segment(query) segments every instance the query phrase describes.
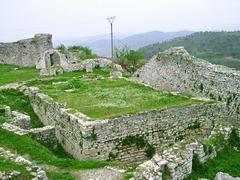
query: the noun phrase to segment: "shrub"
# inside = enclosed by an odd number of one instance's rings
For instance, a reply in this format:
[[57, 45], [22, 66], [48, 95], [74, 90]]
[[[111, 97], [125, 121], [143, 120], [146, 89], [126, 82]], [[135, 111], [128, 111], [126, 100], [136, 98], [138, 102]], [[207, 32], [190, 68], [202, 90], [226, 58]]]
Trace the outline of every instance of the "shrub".
[[122, 146], [131, 145], [136, 145], [138, 149], [139, 148], [145, 148], [146, 157], [150, 158], [148, 159], [152, 158], [155, 153], [155, 148], [151, 145], [141, 136], [137, 136], [139, 135], [135, 136], [127, 136], [122, 142]]
[[202, 164], [199, 159], [199, 156], [197, 154], [193, 154], [192, 165], [192, 169], [195, 171], [197, 171], [201, 169], [202, 168]]
[[66, 54], [67, 48], [62, 44], [56, 47], [56, 48], [59, 52], [64, 54], [65, 52]]
[[152, 158], [156, 151], [154, 147], [152, 145], [148, 144], [146, 150], [145, 151], [146, 155], [149, 159]]
[[87, 59], [96, 58], [96, 55], [92, 53], [92, 50], [90, 48], [81, 46], [71, 46], [66, 49], [70, 52], [71, 52], [76, 56], [77, 56], [78, 59], [82, 60]]
[[120, 64], [124, 69], [131, 73], [133, 73], [135, 72], [137, 68], [139, 68], [145, 64], [146, 62], [146, 60], [144, 60], [144, 55], [141, 51], [135, 50], [128, 50], [128, 49], [126, 46], [125, 48], [119, 49], [115, 49], [115, 56], [117, 59], [116, 63]]
[[79, 89], [81, 86], [81, 82], [77, 80], [72, 80], [68, 82], [68, 88], [73, 89]]
[[162, 178], [163, 180], [167, 180], [171, 179], [170, 172], [167, 166], [165, 165], [163, 169], [159, 171], [162, 173]]

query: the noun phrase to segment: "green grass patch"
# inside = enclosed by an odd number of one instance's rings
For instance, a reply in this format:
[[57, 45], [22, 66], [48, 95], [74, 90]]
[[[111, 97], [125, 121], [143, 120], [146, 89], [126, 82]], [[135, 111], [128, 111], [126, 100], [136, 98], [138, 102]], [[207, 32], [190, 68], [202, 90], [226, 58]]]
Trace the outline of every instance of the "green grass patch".
[[51, 180], [75, 180], [75, 177], [71, 175], [68, 173], [54, 172], [47, 172], [48, 179]]
[[[185, 105], [203, 103], [203, 102], [198, 100], [194, 100], [190, 98], [179, 95], [172, 95], [171, 93], [159, 91], [139, 84], [122, 79], [114, 79], [86, 80], [81, 79], [77, 79], [71, 80], [66, 83], [52, 86], [52, 82], [59, 81], [55, 79], [45, 80], [37, 80], [32, 82], [27, 85], [32, 86], [36, 86], [40, 88], [40, 90], [47, 94], [51, 97], [56, 101], [65, 106], [74, 110], [82, 112], [88, 116], [93, 119], [104, 119], [116, 117], [124, 114], [128, 114], [135, 113], [141, 111], [153, 109], [159, 109]], [[74, 89], [74, 92], [64, 92], [68, 89]]]
[[128, 168], [125, 173], [124, 176], [124, 180], [128, 180], [132, 178], [133, 178], [133, 176], [136, 170], [137, 166], [132, 166], [128, 167]]
[[59, 157], [51, 151], [46, 147], [39, 143], [35, 141], [30, 137], [25, 135], [26, 136], [21, 136], [0, 128], [0, 146], [3, 147], [7, 148], [21, 155], [26, 155], [38, 163], [42, 164], [53, 165], [60, 168], [79, 169], [85, 169], [100, 168], [105, 166], [109, 164], [105, 161], [101, 161], [91, 160], [80, 161], [68, 158], [63, 158]]
[[37, 116], [34, 112], [30, 103], [29, 97], [26, 96], [22, 93], [16, 90], [3, 90], [1, 91], [0, 92], [0, 105], [6, 105], [10, 106], [12, 110], [18, 111], [24, 113], [25, 113], [31, 117], [32, 128], [33, 127], [42, 127], [43, 125]]
[[35, 69], [36, 68], [31, 68], [21, 67], [21, 68], [17, 66], [13, 65], [0, 65], [0, 75], [1, 73], [0, 80], [0, 85], [2, 85], [15, 82], [19, 82], [28, 80], [33, 79], [35, 79], [39, 77], [39, 70]]
[[186, 180], [194, 180], [199, 178], [203, 178], [214, 179], [214, 178], [218, 171], [219, 172], [223, 172], [228, 173], [232, 176], [240, 177], [240, 168], [239, 170], [240, 165], [240, 152], [235, 151], [233, 148], [227, 148], [226, 146], [226, 148], [219, 152], [217, 156], [213, 159], [208, 161], [195, 171], [193, 171], [191, 175], [186, 178]]
[[219, 144], [224, 147], [224, 149], [220, 151], [214, 159], [209, 160], [205, 163], [200, 165], [195, 158], [195, 168], [194, 168], [192, 173], [185, 179], [188, 180], [194, 180], [200, 178], [214, 179], [215, 175], [216, 176], [217, 172], [222, 172], [229, 173], [231, 176], [238, 177], [240, 176], [240, 140], [236, 133], [237, 132], [233, 130], [233, 132], [231, 133], [229, 141], [224, 142], [221, 136], [219, 136], [210, 140], [213, 145]]
[[23, 177], [25, 179], [31, 179], [31, 176], [28, 171], [27, 171], [25, 166], [23, 165], [16, 164], [15, 162], [9, 160], [4, 158], [5, 157], [0, 156], [0, 171], [11, 171], [15, 170], [20, 172], [21, 173], [21, 177]]

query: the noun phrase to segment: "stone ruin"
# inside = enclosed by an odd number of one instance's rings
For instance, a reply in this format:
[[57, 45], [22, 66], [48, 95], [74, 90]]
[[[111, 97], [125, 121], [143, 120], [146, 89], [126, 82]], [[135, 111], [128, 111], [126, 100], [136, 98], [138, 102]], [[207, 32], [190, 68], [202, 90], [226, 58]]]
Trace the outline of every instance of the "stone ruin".
[[73, 55], [69, 55], [63, 54], [58, 51], [54, 49], [50, 49], [50, 50], [44, 52], [36, 66], [37, 69], [40, 69], [40, 75], [43, 76], [50, 76], [65, 72], [68, 72], [80, 70], [84, 70], [87, 72], [92, 72], [94, 68], [100, 67], [101, 68], [110, 66], [116, 69], [115, 74], [112, 74], [112, 76], [119, 77], [121, 77], [123, 69], [120, 65], [116, 64], [111, 60], [106, 58], [101, 58], [89, 59], [81, 61], [77, 61]]
[[225, 102], [232, 113], [236, 112], [240, 115], [240, 72], [224, 66], [219, 65], [215, 65], [203, 60], [196, 58], [192, 56], [182, 47], [173, 47], [163, 52], [158, 54], [151, 59], [148, 63], [138, 70], [135, 73], [131, 79], [140, 83], [147, 84], [155, 88], [163, 90], [167, 90], [180, 93], [186, 93], [191, 95], [205, 98], [209, 98], [220, 101]]
[[21, 67], [35, 67], [41, 56], [45, 51], [53, 48], [52, 41], [52, 35], [48, 34], [37, 34], [32, 38], [27, 39], [23, 40], [20, 40], [16, 42], [8, 43], [0, 43], [0, 64], [12, 64], [17, 65]]
[[6, 122], [2, 124], [2, 128], [15, 133], [22, 136], [23, 135], [29, 134], [30, 135], [36, 140], [40, 142], [45, 144], [49, 144], [53, 149], [56, 149], [58, 144], [55, 133], [55, 127], [51, 126], [47, 126], [40, 128], [32, 128], [31, 124], [31, 120], [30, 116], [16, 111], [12, 111], [10, 107], [8, 106], [2, 106], [4, 107], [0, 107], [0, 112], [5, 116], [7, 120]]
[[116, 72], [112, 75], [115, 77], [120, 77], [122, 70], [121, 66], [114, 63], [111, 59], [107, 58], [102, 58], [90, 59], [81, 61], [75, 57], [73, 53], [69, 52], [62, 54], [57, 50], [53, 48], [52, 39], [52, 35], [48, 34], [37, 34], [32, 38], [10, 43], [0, 43], [0, 64], [12, 64], [17, 65], [21, 67], [35, 67], [40, 70], [40, 76], [49, 76], [56, 75], [61, 73], [66, 72], [81, 70], [85, 70], [88, 72], [92, 72], [93, 68], [98, 67], [102, 67], [111, 66], [116, 68]]

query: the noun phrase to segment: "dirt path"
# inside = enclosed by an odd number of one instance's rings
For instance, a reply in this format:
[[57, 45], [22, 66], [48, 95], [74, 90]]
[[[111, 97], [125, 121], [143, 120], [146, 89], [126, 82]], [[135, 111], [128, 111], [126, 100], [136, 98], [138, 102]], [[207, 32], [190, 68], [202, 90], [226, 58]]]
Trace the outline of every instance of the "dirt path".
[[123, 180], [124, 178], [123, 172], [121, 170], [105, 168], [100, 169], [84, 170], [74, 171], [70, 173], [75, 176], [77, 180]]

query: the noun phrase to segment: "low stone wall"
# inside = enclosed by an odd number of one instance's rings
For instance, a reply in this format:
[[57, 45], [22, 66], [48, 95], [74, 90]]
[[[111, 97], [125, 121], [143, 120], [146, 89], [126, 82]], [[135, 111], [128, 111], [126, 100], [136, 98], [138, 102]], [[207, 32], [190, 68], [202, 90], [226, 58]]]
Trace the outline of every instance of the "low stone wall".
[[[48, 180], [48, 178], [45, 171], [39, 166], [34, 163], [36, 162], [32, 162], [25, 158], [19, 155], [15, 154], [10, 151], [0, 147], [0, 156], [1, 156], [17, 164], [24, 165], [26, 169], [32, 176], [32, 180]], [[1, 172], [0, 170], [0, 178], [1, 180], [16, 179], [24, 179], [21, 175], [21, 173], [17, 171], [7, 172]]]
[[[222, 122], [237, 121], [234, 117], [229, 116], [224, 108], [224, 104], [202, 104], [185, 106], [159, 110], [154, 110], [123, 116], [108, 120], [98, 120], [92, 121], [87, 117], [80, 113], [72, 113], [68, 110], [63, 108], [49, 97], [41, 92], [36, 88], [31, 88], [23, 87], [19, 89], [30, 97], [32, 106], [35, 112], [46, 126], [47, 125], [55, 126], [57, 138], [66, 151], [73, 155], [77, 159], [94, 159], [105, 160], [109, 158], [115, 158], [120, 160], [137, 162], [140, 158], [140, 161], [146, 159], [147, 151], [156, 148], [167, 147], [194, 133], [204, 136], [208, 136], [214, 126], [218, 123]], [[142, 141], [141, 145], [136, 141]]]
[[52, 48], [52, 35], [48, 34], [36, 34], [33, 38], [22, 40], [16, 42], [10, 43], [0, 43], [0, 64], [14, 64], [19, 66], [30, 67], [35, 67], [37, 62], [40, 58], [42, 53], [47, 50]]
[[55, 127], [51, 126], [44, 126], [46, 127], [39, 128], [35, 128], [30, 130], [29, 133], [31, 134], [33, 138], [39, 142], [46, 144], [50, 146], [54, 149], [56, 149], [58, 144], [58, 142], [56, 138], [55, 131]]
[[19, 171], [12, 170], [14, 171], [0, 171], [0, 179], [4, 180], [15, 179], [22, 179], [21, 174]]
[[4, 107], [0, 107], [0, 112], [5, 115], [6, 119], [7, 117], [7, 122], [3, 123], [1, 127], [16, 134], [21, 135], [31, 134], [32, 137], [39, 142], [50, 145], [52, 147], [55, 149], [57, 148], [58, 142], [56, 138], [55, 129], [55, 127], [51, 126], [47, 126], [39, 128], [32, 128], [31, 124], [31, 120], [30, 116], [27, 115], [16, 111], [11, 111], [11, 108], [8, 106], [2, 106]]
[[12, 115], [13, 117], [10, 123], [13, 125], [14, 125], [22, 129], [31, 129], [31, 120], [30, 116], [24, 114], [16, 111], [12, 111]]

